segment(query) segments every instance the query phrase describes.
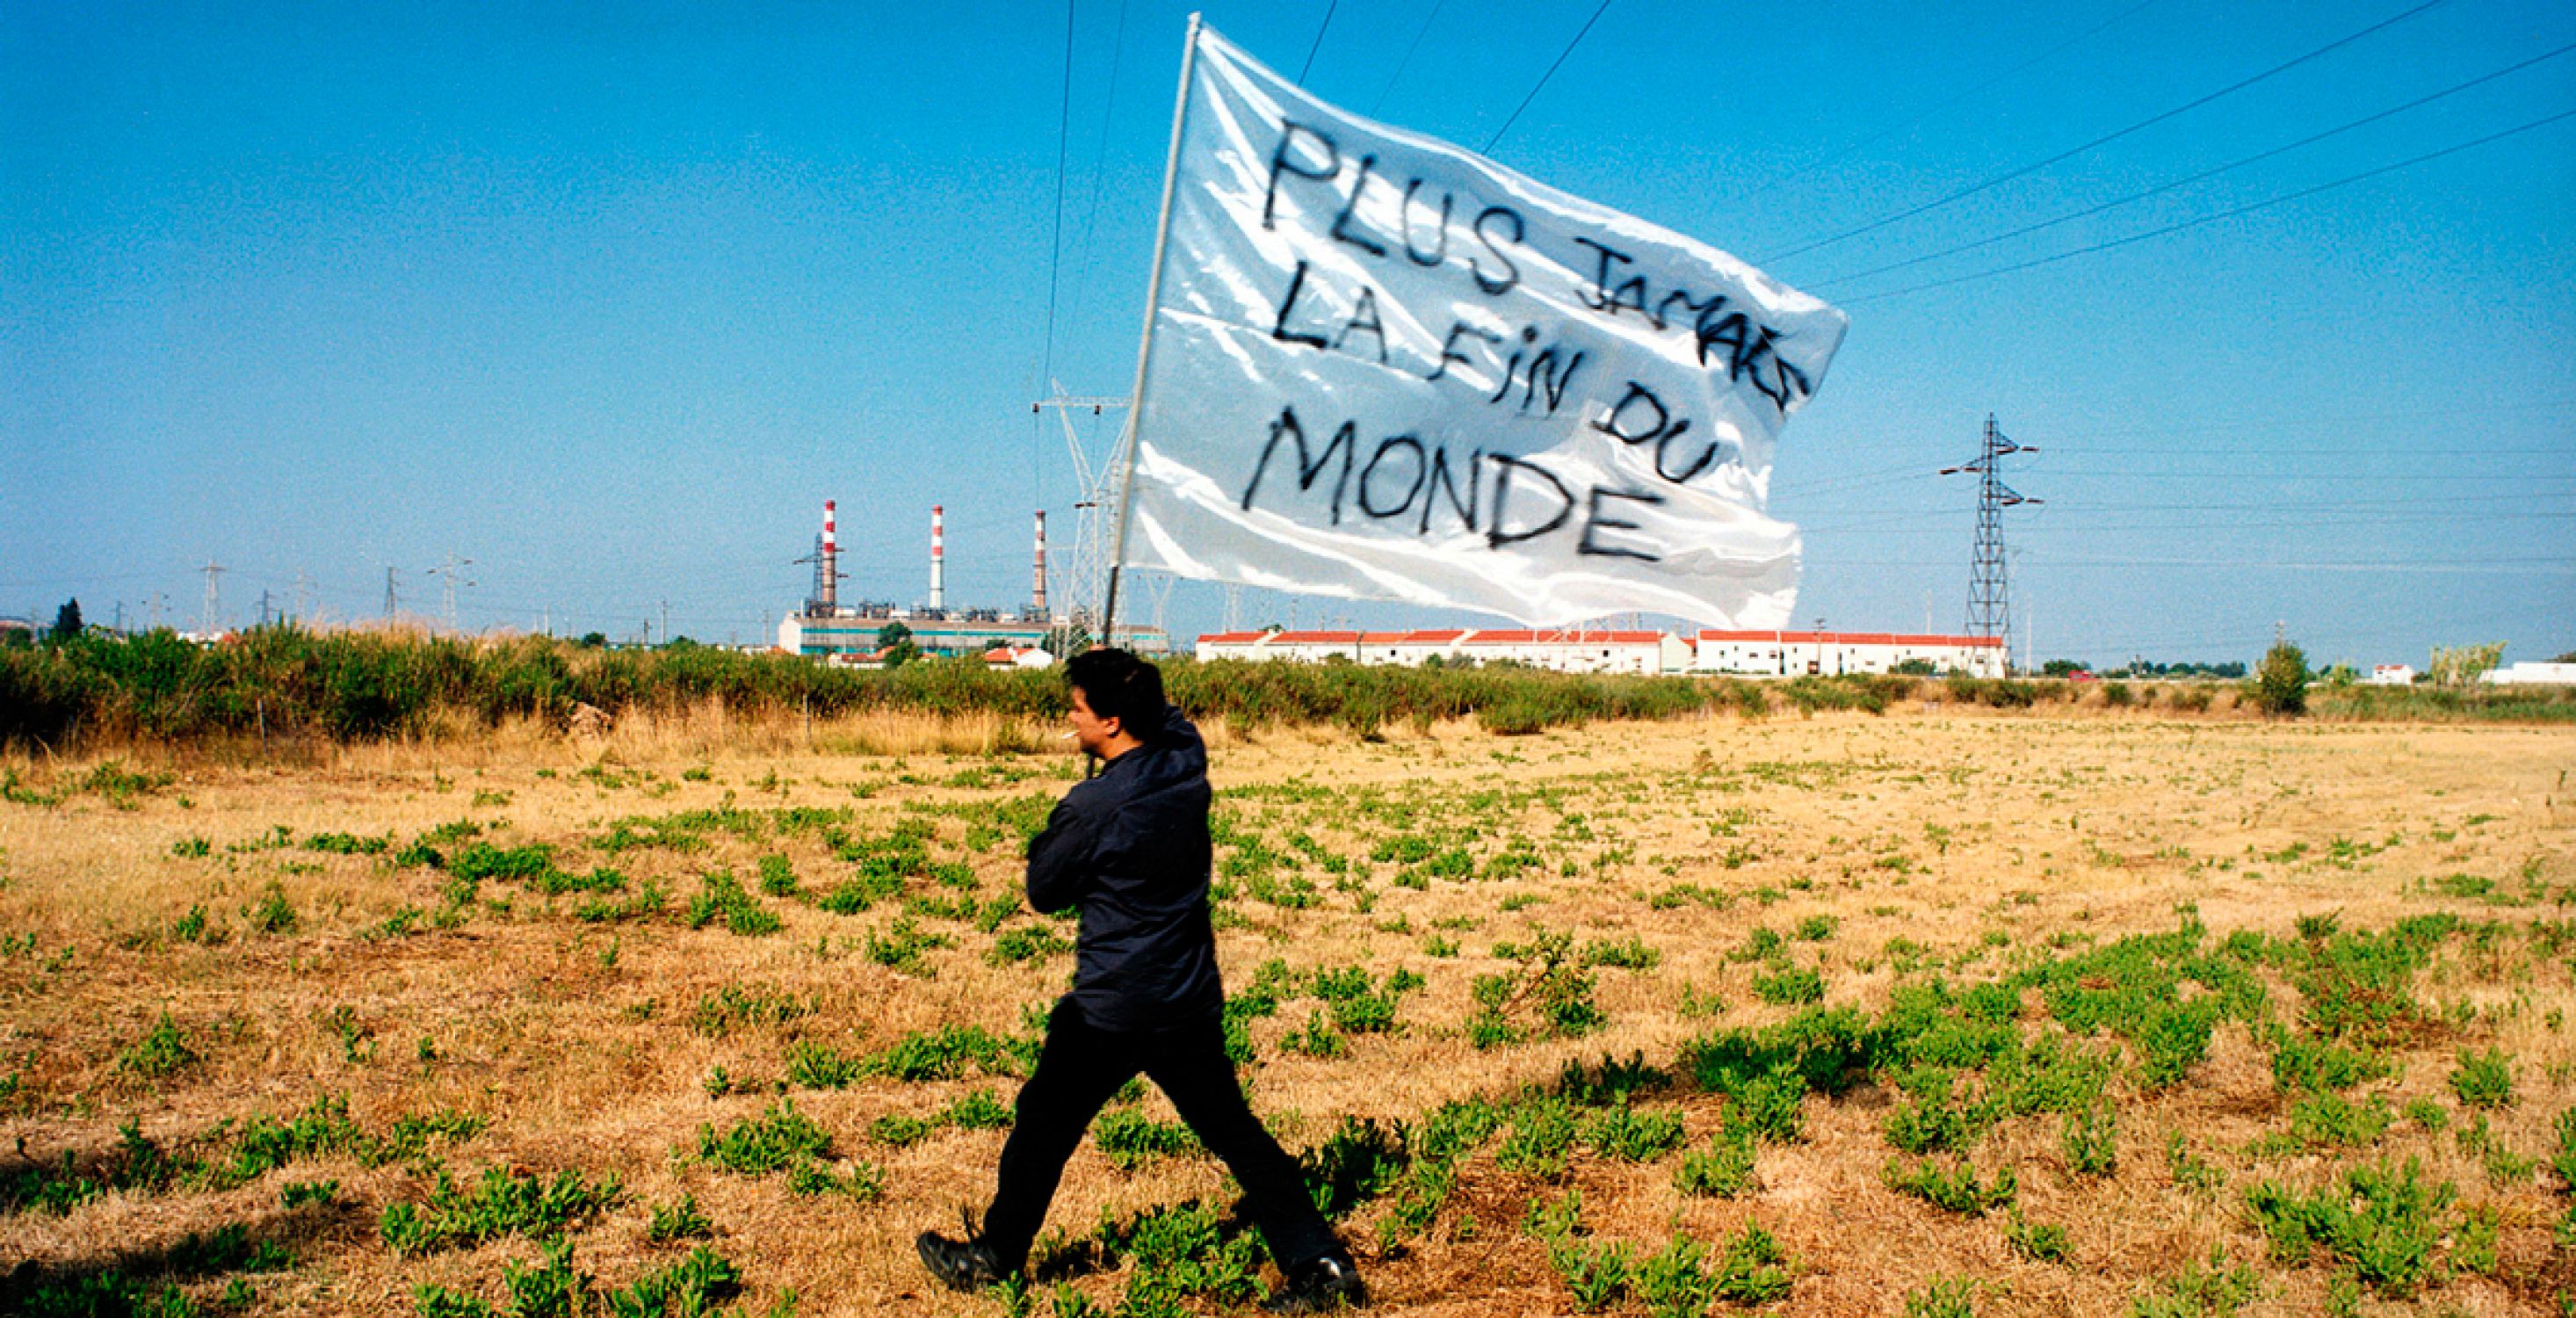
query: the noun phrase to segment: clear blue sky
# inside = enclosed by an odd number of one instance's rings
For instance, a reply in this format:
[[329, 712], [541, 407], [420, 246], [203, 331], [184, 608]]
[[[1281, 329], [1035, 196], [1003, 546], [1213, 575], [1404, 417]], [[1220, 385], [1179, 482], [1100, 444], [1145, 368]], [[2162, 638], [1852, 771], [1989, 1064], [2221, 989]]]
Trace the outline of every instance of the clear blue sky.
[[[1030, 415], [1046, 369], [1077, 395], [1129, 388], [1186, 8], [1147, 0], [1081, 0], [1065, 6], [19, 4], [0, 8], [0, 611], [40, 616], [76, 594], [90, 617], [197, 619], [211, 559], [229, 623], [309, 579], [326, 618], [375, 615], [392, 565], [406, 610], [437, 611], [436, 562], [470, 557], [463, 623], [636, 635], [648, 618], [704, 640], [763, 637], [802, 594], [821, 500], [839, 498], [851, 597], [921, 599], [928, 505], [948, 507], [951, 604], [1019, 605], [1027, 595], [1030, 508], [1070, 535], [1074, 494], [1061, 434]], [[1781, 257], [2176, 108], [2412, 8], [2421, 0], [1746, 6], [1615, 0], [1492, 151], [1512, 168], [1723, 247], [1847, 308], [1854, 326], [1824, 390], [1784, 435], [1773, 510], [1807, 530], [1801, 618], [1853, 630], [1958, 628], [1964, 611], [1973, 489], [1931, 471], [1972, 455], [1985, 414], [2042, 451], [2008, 479], [2047, 504], [2011, 516], [2016, 596], [2042, 657], [2250, 659], [2281, 622], [2316, 660], [2422, 661], [2428, 644], [2503, 638], [2520, 660], [2576, 649], [2576, 128], [2568, 119], [2308, 198], [2013, 274], [1916, 288], [2270, 200], [2576, 108], [2572, 53], [2276, 157], [2039, 232], [1876, 276], [1843, 278], [2177, 181], [2576, 44], [2576, 7], [2522, 0], [2454, 0], [2115, 142], [1907, 220]], [[1352, 110], [1478, 148], [1501, 127], [1596, 10], [1595, 0], [1278, 0], [1208, 7], [1212, 25]], [[1256, 595], [1242, 620], [1389, 625], [1417, 616], [1386, 606]], [[1184, 636], [1223, 620], [1215, 587], [1181, 583], [1166, 618]]]

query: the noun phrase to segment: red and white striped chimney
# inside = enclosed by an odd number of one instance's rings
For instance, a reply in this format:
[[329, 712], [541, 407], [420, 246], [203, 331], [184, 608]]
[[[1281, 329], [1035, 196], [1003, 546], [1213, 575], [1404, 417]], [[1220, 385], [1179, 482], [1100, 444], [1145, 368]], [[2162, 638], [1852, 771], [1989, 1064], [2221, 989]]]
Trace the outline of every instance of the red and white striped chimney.
[[836, 613], [837, 573], [837, 543], [835, 501], [826, 499], [824, 510], [818, 603], [824, 615], [829, 616]]
[[1032, 611], [1040, 620], [1048, 616], [1046, 553], [1046, 514], [1042, 509], [1035, 512], [1034, 588]]
[[928, 607], [933, 610], [944, 609], [944, 509], [934, 504], [931, 523], [931, 571]]

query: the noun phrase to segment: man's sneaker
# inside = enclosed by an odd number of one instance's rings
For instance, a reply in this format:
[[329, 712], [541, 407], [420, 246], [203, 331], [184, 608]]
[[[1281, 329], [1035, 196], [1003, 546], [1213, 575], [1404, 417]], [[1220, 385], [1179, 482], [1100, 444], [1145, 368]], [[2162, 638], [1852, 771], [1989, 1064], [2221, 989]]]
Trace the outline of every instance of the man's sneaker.
[[964, 1240], [954, 1240], [935, 1232], [923, 1232], [916, 1239], [917, 1251], [926, 1269], [951, 1289], [963, 1291], [977, 1290], [1000, 1281], [1014, 1269], [1006, 1269], [997, 1251], [983, 1241], [970, 1214], [965, 1220]]
[[1295, 1269], [1289, 1274], [1285, 1288], [1265, 1301], [1261, 1308], [1267, 1313], [1295, 1315], [1330, 1313], [1367, 1304], [1366, 1289], [1352, 1260], [1345, 1256], [1330, 1255]]

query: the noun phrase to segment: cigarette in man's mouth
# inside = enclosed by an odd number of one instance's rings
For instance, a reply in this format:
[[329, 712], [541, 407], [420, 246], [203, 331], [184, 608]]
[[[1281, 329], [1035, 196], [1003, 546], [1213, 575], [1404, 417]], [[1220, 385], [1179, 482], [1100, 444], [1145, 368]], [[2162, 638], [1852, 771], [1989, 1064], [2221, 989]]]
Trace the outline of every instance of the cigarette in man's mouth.
[[1078, 734], [1071, 731], [1060, 734], [1058, 741], [1075, 739]]

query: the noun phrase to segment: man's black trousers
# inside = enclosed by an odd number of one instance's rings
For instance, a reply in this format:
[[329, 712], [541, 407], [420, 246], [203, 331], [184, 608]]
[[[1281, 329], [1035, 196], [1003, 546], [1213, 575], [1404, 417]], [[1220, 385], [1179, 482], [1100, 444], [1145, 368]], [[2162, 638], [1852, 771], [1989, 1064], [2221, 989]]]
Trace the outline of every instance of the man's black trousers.
[[1245, 1190], [1248, 1208], [1275, 1261], [1288, 1270], [1341, 1251], [1338, 1239], [1313, 1205], [1299, 1169], [1249, 1110], [1225, 1047], [1217, 1018], [1152, 1031], [1116, 1032], [1094, 1029], [1070, 1003], [1060, 1003], [1052, 1015], [1038, 1065], [1016, 1100], [1015, 1122], [1000, 1158], [998, 1194], [982, 1222], [982, 1235], [1008, 1270], [1024, 1263], [1069, 1157], [1108, 1098], [1141, 1071], [1163, 1090], [1198, 1139], [1219, 1156]]

